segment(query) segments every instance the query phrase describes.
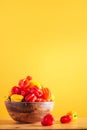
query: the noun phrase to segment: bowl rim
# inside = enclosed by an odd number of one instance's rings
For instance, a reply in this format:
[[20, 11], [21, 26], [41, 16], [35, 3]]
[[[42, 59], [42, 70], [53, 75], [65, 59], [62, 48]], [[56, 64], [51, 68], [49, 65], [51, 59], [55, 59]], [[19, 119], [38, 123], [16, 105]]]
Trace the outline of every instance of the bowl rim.
[[39, 103], [37, 104], [42, 103], [44, 103], [42, 104], [47, 103], [56, 103], [53, 101], [41, 102], [15, 102], [7, 101], [3, 101], [6, 103], [13, 103], [24, 104], [24, 103], [31, 104], [29, 103], [34, 104]]

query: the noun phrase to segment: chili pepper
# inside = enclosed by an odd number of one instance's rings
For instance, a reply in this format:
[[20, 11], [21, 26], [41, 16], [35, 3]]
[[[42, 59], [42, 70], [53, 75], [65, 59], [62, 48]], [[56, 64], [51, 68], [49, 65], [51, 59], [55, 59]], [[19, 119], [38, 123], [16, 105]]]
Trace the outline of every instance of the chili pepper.
[[61, 117], [60, 120], [61, 123], [67, 123], [71, 122], [71, 116], [69, 115], [65, 115]]
[[24, 88], [22, 88], [21, 91], [21, 95], [26, 96], [30, 93], [30, 88], [28, 87]]
[[14, 94], [9, 98], [11, 98], [11, 102], [21, 102], [22, 101], [24, 97], [22, 95]]
[[42, 88], [42, 92], [43, 92], [42, 98], [46, 99], [46, 100], [50, 99], [51, 95], [51, 93], [49, 89], [47, 88]]
[[48, 115], [45, 115], [41, 121], [41, 124], [44, 126], [49, 126], [54, 124], [54, 117], [50, 114], [46, 114]]
[[31, 79], [32, 81], [32, 77], [30, 76], [28, 76], [24, 79], [19, 80], [18, 86], [21, 88], [24, 88], [29, 87], [30, 81]]
[[21, 93], [21, 95], [25, 97], [26, 96], [30, 93], [29, 92], [28, 90], [22, 90]]
[[40, 83], [36, 81], [32, 80], [30, 80], [29, 88], [30, 87], [31, 88], [35, 86], [36, 86], [41, 89], [42, 87]]
[[76, 121], [78, 117], [78, 116], [77, 112], [73, 111], [70, 112], [66, 114], [69, 115], [71, 115], [72, 119], [72, 121]]
[[11, 95], [14, 94], [20, 94], [21, 93], [21, 89], [19, 87], [15, 86], [13, 87], [12, 87], [11, 91]]
[[55, 99], [54, 95], [52, 94], [51, 93], [50, 101], [54, 101]]
[[29, 87], [29, 83], [28, 79], [23, 79], [19, 81], [18, 86], [22, 89], [27, 87], [28, 85]]
[[32, 80], [32, 77], [31, 76], [27, 76], [26, 79], [28, 79], [28, 81]]
[[29, 94], [25, 97], [25, 101], [28, 102], [36, 102], [34, 101], [38, 98], [33, 94]]
[[34, 95], [37, 97], [41, 97], [43, 93], [41, 89], [36, 86], [35, 85], [32, 89], [31, 87], [30, 93], [36, 94]]

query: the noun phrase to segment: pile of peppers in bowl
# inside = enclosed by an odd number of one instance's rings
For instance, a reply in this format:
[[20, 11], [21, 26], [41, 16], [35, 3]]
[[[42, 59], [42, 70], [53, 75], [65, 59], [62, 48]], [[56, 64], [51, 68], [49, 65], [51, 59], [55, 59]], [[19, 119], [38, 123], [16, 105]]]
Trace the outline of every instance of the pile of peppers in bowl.
[[31, 76], [27, 76], [26, 78], [19, 80], [18, 84], [17, 86], [13, 86], [10, 91], [10, 93], [7, 100], [13, 102], [47, 102], [54, 101], [54, 96], [51, 92], [49, 88], [45, 87], [43, 87], [40, 83], [33, 80]]

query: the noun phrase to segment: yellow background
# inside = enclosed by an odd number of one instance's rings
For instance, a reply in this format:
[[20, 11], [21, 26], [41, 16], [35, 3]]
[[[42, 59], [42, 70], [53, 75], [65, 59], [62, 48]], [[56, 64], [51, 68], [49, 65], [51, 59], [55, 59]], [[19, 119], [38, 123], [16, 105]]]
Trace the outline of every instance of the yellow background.
[[31, 75], [34, 79], [38, 81], [45, 86], [51, 89], [55, 96], [55, 104], [54, 108], [53, 113], [55, 117], [59, 117], [64, 114], [71, 110], [74, 110], [78, 112], [79, 117], [87, 117], [87, 0], [0, 0], [0, 117], [9, 117], [4, 104], [5, 96], [7, 96], [10, 88], [18, 83], [19, 79], [25, 78], [27, 75]]

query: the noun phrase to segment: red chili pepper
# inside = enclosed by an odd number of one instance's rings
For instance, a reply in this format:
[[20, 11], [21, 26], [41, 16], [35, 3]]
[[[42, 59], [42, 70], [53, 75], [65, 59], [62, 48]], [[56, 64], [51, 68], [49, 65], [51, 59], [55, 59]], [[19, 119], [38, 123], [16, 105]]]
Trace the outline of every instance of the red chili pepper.
[[26, 88], [28, 86], [29, 88], [30, 80], [33, 78], [31, 76], [27, 76], [25, 79], [21, 79], [18, 84], [19, 87], [22, 88]]
[[50, 114], [46, 114], [48, 115], [44, 116], [41, 122], [42, 125], [44, 126], [48, 126], [53, 125], [54, 121], [54, 117]]
[[21, 88], [25, 88], [29, 85], [29, 81], [27, 79], [23, 79], [19, 81], [18, 86]]
[[76, 121], [78, 117], [78, 116], [77, 112], [73, 111], [70, 112], [66, 114], [69, 115], [72, 117], [72, 121]]
[[43, 93], [42, 98], [46, 99], [46, 100], [50, 99], [51, 95], [51, 93], [49, 89], [47, 88], [42, 88]]
[[72, 119], [70, 115], [65, 115], [61, 117], [60, 120], [61, 123], [67, 123], [71, 122], [71, 118]]
[[29, 94], [25, 97], [25, 101], [28, 102], [36, 102], [34, 101], [38, 98], [33, 94]]
[[21, 93], [22, 96], [26, 96], [30, 93], [30, 89], [28, 88], [24, 89], [23, 90], [22, 88]]
[[28, 81], [33, 79], [32, 78], [31, 76], [27, 76], [26, 78]]
[[40, 97], [41, 97], [43, 93], [41, 89], [36, 86], [35, 85], [32, 89], [31, 87], [30, 93], [36, 94], [34, 95], [39, 98]]
[[12, 87], [11, 91], [11, 95], [16, 94], [21, 94], [21, 89], [19, 87], [15, 86], [13, 87]]

